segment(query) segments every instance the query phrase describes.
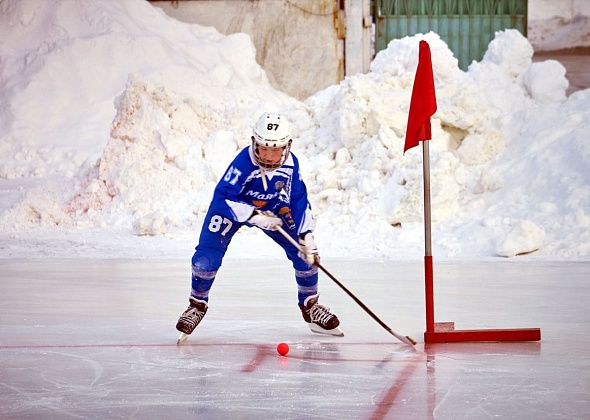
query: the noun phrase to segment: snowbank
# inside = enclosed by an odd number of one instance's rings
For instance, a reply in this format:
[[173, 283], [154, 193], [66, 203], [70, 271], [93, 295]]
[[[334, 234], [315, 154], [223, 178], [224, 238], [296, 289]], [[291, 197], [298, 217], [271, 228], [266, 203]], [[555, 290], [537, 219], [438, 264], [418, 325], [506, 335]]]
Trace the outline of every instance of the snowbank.
[[[0, 176], [9, 179], [56, 174], [15, 200], [15, 205], [0, 214], [0, 226], [16, 240], [27, 232], [67, 234], [97, 231], [118, 232], [112, 248], [123, 247], [121, 237], [137, 235], [179, 236], [184, 232], [197, 232], [215, 184], [235, 152], [249, 143], [250, 127], [262, 110], [281, 110], [297, 127], [293, 151], [299, 156], [318, 223], [317, 237], [323, 254], [354, 257], [421, 258], [423, 245], [421, 149], [415, 148], [402, 155], [408, 108], [416, 65], [419, 39], [430, 42], [439, 110], [432, 121], [431, 168], [433, 243], [436, 255], [448, 258], [527, 254], [544, 258], [588, 258], [590, 239], [590, 213], [590, 147], [584, 137], [590, 127], [590, 90], [579, 92], [565, 99], [566, 80], [560, 63], [531, 63], [532, 47], [517, 31], [498, 32], [483, 60], [463, 72], [445, 43], [434, 33], [396, 40], [377, 56], [368, 74], [350, 77], [301, 103], [273, 90], [255, 61], [250, 39], [240, 35], [225, 37], [211, 29], [174, 22], [142, 1], [73, 3], [62, 0], [51, 10], [38, 3], [4, 2], [4, 20], [12, 25], [11, 39], [0, 46], [2, 54], [10, 56], [2, 70], [2, 82], [11, 87], [3, 92], [2, 103], [16, 103], [0, 111], [12, 121], [0, 131], [3, 155], [20, 151], [29, 158], [1, 159]], [[43, 119], [26, 113], [27, 102], [52, 111], [87, 89], [81, 98], [100, 97], [98, 107], [82, 100], [70, 113], [50, 113], [52, 130], [46, 131]], [[235, 244], [237, 254], [249, 257], [258, 232], [246, 230]], [[40, 38], [45, 26], [66, 28], [57, 36]], [[64, 76], [47, 86], [49, 67], [53, 67]], [[81, 76], [99, 68], [102, 77], [90, 82]], [[95, 127], [83, 117], [107, 106], [110, 112], [96, 112]], [[68, 56], [77, 56], [78, 68], [68, 69]], [[53, 39], [52, 47], [38, 52], [45, 39]], [[22, 61], [29, 54], [37, 54], [33, 65]], [[91, 49], [86, 43], [91, 41], [103, 47]], [[18, 31], [29, 34], [17, 42]], [[14, 254], [5, 248], [6, 257]]]
[[125, 88], [129, 74], [137, 73], [154, 83], [198, 99], [197, 103], [212, 104], [223, 111], [225, 101], [230, 104], [226, 112], [245, 112], [233, 105], [241, 100], [247, 102], [253, 109], [247, 111], [254, 113], [267, 107], [283, 106], [288, 97], [270, 88], [265, 74], [255, 61], [255, 50], [249, 37], [244, 34], [222, 35], [213, 28], [184, 24], [172, 19], [145, 1], [88, 0], [83, 2], [69, 1], [8, 0], [0, 3], [0, 78], [2, 89], [0, 112], [0, 151], [3, 156], [14, 156], [0, 161], [0, 178], [13, 178], [57, 174], [73, 175], [87, 158], [96, 159], [105, 147], [116, 111], [113, 101]]

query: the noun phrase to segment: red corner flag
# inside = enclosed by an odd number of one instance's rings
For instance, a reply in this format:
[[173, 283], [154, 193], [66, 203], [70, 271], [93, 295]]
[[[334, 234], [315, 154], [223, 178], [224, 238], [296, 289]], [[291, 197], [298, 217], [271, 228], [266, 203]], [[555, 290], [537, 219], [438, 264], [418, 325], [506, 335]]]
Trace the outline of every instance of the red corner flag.
[[431, 132], [430, 117], [435, 113], [437, 109], [433, 75], [430, 49], [428, 43], [422, 40], [419, 44], [419, 60], [416, 72], [411, 99], [404, 149], [404, 153], [411, 148], [417, 146], [420, 140], [427, 140], [431, 139]]

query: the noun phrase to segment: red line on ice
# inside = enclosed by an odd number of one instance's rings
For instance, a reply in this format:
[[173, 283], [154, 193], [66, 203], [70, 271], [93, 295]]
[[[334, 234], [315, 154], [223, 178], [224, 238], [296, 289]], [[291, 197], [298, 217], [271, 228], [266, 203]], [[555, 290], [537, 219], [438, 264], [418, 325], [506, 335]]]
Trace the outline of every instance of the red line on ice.
[[254, 371], [257, 367], [261, 365], [264, 360], [270, 355], [270, 347], [265, 345], [256, 345], [256, 352], [252, 360], [242, 367], [241, 371], [249, 373]]
[[377, 406], [370, 418], [370, 420], [381, 420], [385, 418], [394, 404], [395, 400], [404, 387], [411, 375], [418, 365], [419, 360], [423, 359], [423, 355], [417, 355], [417, 357], [408, 362], [408, 365], [403, 369], [401, 373], [385, 394]]
[[[128, 343], [78, 344], [55, 344], [5, 345], [0, 345], [0, 350], [31, 349], [54, 348], [119, 348], [142, 347], [183, 347], [216, 346], [235, 346], [254, 347], [265, 346], [271, 348], [266, 344], [241, 342], [229, 342], [225, 343], [221, 342], [199, 343], [183, 343], [179, 345], [175, 343], [146, 343], [142, 344]], [[390, 346], [391, 342], [329, 342], [329, 344], [348, 345], [386, 345]], [[328, 344], [328, 342], [322, 343], [316, 344]]]

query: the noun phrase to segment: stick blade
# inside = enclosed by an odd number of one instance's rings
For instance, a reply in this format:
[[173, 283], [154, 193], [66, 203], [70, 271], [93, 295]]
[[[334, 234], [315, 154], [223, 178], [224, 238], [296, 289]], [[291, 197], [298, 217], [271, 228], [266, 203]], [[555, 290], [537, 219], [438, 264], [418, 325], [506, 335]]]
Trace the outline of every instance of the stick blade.
[[412, 338], [409, 336], [403, 336], [394, 332], [395, 331], [389, 330], [390, 333], [394, 336], [400, 341], [413, 347], [415, 346], [417, 342]]
[[410, 343], [407, 343], [412, 345], [413, 345], [413, 346], [417, 344], [417, 342], [412, 338], [408, 336], [405, 336], [405, 337], [408, 341]]

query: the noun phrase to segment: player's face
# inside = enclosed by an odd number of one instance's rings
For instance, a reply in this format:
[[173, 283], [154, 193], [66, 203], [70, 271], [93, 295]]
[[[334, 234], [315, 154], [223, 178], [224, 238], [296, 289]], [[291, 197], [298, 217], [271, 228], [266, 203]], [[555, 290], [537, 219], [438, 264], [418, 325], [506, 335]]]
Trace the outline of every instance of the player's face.
[[279, 148], [274, 148], [270, 147], [258, 146], [258, 155], [260, 160], [265, 163], [269, 165], [275, 165], [279, 163], [282, 157], [285, 147]]

